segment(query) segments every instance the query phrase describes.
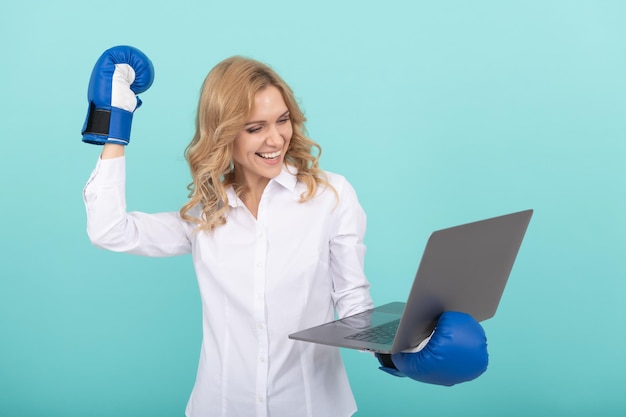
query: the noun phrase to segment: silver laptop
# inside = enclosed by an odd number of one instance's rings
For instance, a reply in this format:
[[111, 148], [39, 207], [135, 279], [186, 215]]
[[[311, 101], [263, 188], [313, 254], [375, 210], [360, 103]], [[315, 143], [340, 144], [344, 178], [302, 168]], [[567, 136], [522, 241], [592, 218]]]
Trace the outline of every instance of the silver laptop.
[[440, 315], [447, 310], [469, 313], [476, 321], [482, 321], [494, 316], [533, 212], [533, 209], [518, 212], [461, 225], [433, 232], [427, 243], [408, 298], [407, 302], [393, 302], [355, 315], [290, 334], [291, 339], [382, 353], [395, 353], [416, 347], [431, 334]]

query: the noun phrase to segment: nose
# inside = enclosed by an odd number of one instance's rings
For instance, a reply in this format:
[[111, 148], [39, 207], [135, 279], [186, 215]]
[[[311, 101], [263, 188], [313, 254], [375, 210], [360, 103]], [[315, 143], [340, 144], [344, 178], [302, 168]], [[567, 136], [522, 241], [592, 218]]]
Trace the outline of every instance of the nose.
[[271, 146], [282, 146], [284, 142], [284, 139], [281, 133], [276, 124], [271, 124], [268, 130], [268, 133], [266, 139], [266, 143]]

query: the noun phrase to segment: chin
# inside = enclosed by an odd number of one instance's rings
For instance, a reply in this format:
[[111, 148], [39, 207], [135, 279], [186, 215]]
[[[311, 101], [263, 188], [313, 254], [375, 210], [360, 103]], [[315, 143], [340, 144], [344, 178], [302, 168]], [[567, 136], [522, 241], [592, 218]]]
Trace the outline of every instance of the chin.
[[282, 163], [278, 168], [270, 170], [267, 174], [268, 178], [272, 179], [278, 176], [279, 176], [282, 171]]

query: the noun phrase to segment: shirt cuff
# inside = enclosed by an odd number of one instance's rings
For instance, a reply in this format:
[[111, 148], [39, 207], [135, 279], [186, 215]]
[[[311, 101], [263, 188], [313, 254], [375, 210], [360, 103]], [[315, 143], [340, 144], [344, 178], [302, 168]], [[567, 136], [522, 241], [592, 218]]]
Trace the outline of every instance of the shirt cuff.
[[96, 182], [102, 184], [114, 184], [125, 181], [125, 156], [107, 159], [99, 158], [96, 166], [92, 174], [89, 182]]

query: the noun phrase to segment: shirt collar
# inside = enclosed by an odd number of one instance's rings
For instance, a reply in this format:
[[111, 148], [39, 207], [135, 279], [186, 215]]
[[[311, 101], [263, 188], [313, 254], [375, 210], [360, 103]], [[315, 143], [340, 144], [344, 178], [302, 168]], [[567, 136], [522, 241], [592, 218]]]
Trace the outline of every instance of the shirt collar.
[[[297, 182], [297, 168], [290, 165], [284, 164], [281, 171], [279, 175], [272, 179], [270, 181], [266, 187], [270, 187], [272, 183], [276, 183], [283, 187], [291, 192], [295, 190]], [[232, 186], [229, 186], [226, 190], [228, 200], [228, 204], [232, 207], [238, 207], [239, 200]]]

